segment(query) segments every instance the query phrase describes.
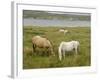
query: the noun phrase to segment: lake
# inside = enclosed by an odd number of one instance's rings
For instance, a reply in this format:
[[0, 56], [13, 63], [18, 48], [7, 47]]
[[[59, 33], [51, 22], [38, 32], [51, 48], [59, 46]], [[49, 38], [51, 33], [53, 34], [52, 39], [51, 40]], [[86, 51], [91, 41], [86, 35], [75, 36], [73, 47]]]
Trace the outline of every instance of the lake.
[[64, 20], [52, 19], [51, 20], [45, 19], [40, 19], [28, 18], [24, 18], [23, 21], [23, 25], [26, 26], [52, 26], [65, 27], [74, 27], [81, 26], [79, 27], [87, 26], [91, 26], [91, 21], [87, 20], [88, 21], [84, 20], [66, 20], [68, 19]]

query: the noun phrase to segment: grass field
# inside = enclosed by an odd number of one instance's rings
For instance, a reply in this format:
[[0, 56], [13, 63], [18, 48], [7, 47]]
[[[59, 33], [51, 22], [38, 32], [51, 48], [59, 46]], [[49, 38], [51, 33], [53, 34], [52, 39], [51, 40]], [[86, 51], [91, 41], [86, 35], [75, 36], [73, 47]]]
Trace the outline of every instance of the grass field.
[[[59, 29], [61, 28], [57, 27], [41, 27], [37, 26], [31, 27], [33, 26], [28, 26], [23, 28], [23, 69], [27, 69], [42, 68], [47, 68], [64, 67], [69, 67], [86, 66], [90, 66], [91, 64], [91, 56], [90, 47], [91, 49], [90, 41], [91, 37], [90, 39], [90, 27], [66, 27], [65, 29], [69, 30], [69, 34], [68, 32], [65, 36], [63, 33], [59, 33]], [[52, 42], [55, 54], [57, 55], [53, 57], [54, 56], [43, 56], [36, 54], [38, 55], [32, 55], [32, 36], [36, 36], [35, 35], [45, 36]], [[58, 47], [61, 41], [70, 41], [72, 40], [78, 40], [80, 43], [80, 51], [78, 55], [76, 56], [72, 53], [74, 52], [68, 52], [73, 54], [66, 54], [66, 58], [61, 61], [58, 60]], [[41, 52], [43, 51], [39, 49], [40, 53]]]

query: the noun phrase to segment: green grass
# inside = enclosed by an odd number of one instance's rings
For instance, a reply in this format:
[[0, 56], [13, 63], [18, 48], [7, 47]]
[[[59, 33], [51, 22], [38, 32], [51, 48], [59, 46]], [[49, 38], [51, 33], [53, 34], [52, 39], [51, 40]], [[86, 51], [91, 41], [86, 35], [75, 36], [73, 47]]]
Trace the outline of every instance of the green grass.
[[[91, 49], [90, 41], [91, 37], [90, 39], [90, 27], [66, 27], [65, 29], [69, 30], [69, 33], [65, 35], [62, 34], [64, 33], [59, 33], [59, 29], [61, 28], [57, 27], [41, 27], [37, 26], [31, 27], [33, 26], [28, 26], [23, 28], [23, 69], [27, 69], [40, 68], [46, 68], [63, 67], [68, 67], [85, 66], [90, 66], [91, 64], [91, 60], [90, 47]], [[36, 49], [40, 52], [36, 54], [38, 55], [32, 55], [32, 40], [31, 42], [32, 36], [36, 36], [35, 35], [45, 36], [46, 37], [51, 41], [53, 45], [54, 51], [56, 55], [55, 57], [51, 56], [42, 56], [38, 54], [44, 52], [40, 49]], [[68, 52], [73, 54], [66, 54], [65, 60], [64, 58], [61, 62], [58, 59], [58, 47], [61, 41], [70, 41], [72, 40], [78, 40], [80, 43], [80, 51], [78, 55], [74, 55], [73, 52]]]

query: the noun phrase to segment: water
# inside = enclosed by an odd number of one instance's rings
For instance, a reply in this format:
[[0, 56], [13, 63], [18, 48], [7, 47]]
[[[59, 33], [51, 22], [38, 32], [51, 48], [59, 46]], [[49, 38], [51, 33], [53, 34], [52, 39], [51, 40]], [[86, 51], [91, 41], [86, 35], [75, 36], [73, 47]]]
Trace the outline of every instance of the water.
[[73, 27], [80, 26], [81, 27], [86, 26], [90, 26], [91, 25], [90, 21], [86, 21], [72, 20], [59, 20], [55, 19], [51, 20], [45, 19], [38, 19], [28, 18], [24, 18], [23, 21], [23, 25], [26, 26], [55, 26], [62, 27], [66, 26], [67, 27]]

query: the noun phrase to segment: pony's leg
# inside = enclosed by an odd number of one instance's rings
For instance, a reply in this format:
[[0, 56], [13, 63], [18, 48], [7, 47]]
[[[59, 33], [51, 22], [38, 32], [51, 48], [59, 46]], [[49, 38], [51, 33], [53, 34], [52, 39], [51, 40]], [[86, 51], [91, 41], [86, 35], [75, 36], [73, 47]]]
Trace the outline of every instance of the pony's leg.
[[63, 56], [65, 60], [65, 51], [63, 51]]
[[80, 50], [79, 46], [78, 45], [77, 51], [79, 54]]
[[33, 43], [33, 54], [35, 54], [36, 50], [35, 49], [35, 45]]
[[47, 56], [48, 50], [49, 49], [44, 47], [40, 49], [43, 51], [40, 53], [42, 56]]
[[58, 53], [59, 59], [61, 62], [62, 58], [62, 51], [60, 47], [59, 46]]
[[76, 47], [75, 50], [76, 55], [78, 52], [77, 50], [79, 49]]
[[59, 58], [60, 62], [62, 59], [62, 55], [63, 54], [59, 53]]
[[33, 52], [35, 52], [35, 47], [33, 43]]
[[51, 50], [52, 49], [48, 48], [46, 50], [46, 54], [47, 56], [51, 56], [52, 55]]

